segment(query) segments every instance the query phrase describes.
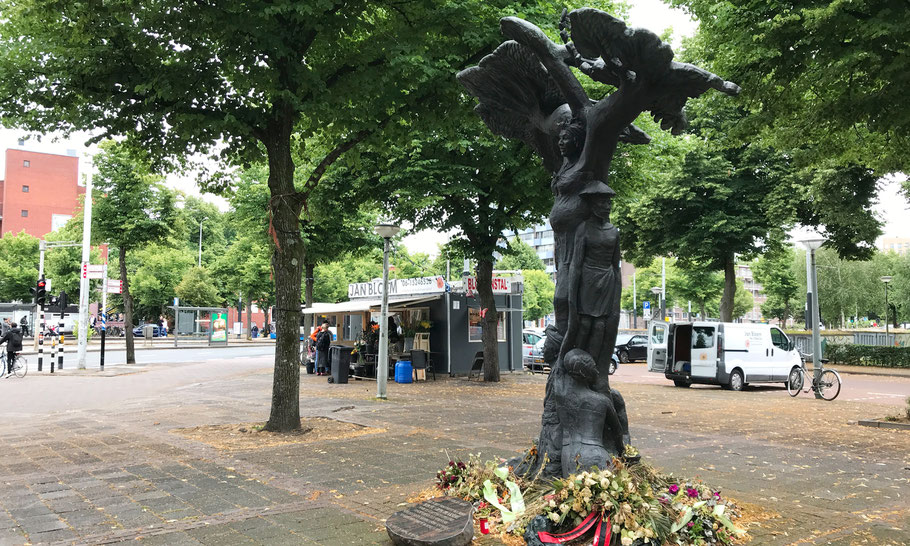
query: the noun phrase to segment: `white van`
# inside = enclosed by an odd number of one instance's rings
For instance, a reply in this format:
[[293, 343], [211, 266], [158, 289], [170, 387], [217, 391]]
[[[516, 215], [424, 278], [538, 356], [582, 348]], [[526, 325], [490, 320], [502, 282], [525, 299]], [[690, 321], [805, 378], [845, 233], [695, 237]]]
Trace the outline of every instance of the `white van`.
[[732, 390], [741, 390], [748, 383], [786, 383], [792, 369], [801, 365], [801, 358], [793, 342], [779, 328], [765, 324], [751, 324], [704, 322], [671, 324], [654, 322], [649, 328], [647, 364], [648, 371], [662, 373], [678, 387], [688, 387], [693, 383], [721, 385]]

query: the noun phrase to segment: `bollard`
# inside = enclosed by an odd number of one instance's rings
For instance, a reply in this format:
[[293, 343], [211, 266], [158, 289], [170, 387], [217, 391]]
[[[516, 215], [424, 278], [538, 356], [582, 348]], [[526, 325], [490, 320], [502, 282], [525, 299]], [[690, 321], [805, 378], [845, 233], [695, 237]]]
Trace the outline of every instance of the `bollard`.
[[43, 365], [43, 358], [44, 330], [45, 316], [44, 311], [42, 306], [40, 315], [40, 319], [36, 327], [38, 339], [38, 371], [41, 372]]
[[101, 315], [101, 333], [100, 356], [100, 370], [103, 371], [104, 369], [105, 353], [105, 344], [106, 322], [106, 313], [102, 312]]
[[57, 366], [58, 370], [63, 370], [64, 350], [64, 336], [63, 332], [64, 324], [62, 317], [58, 323], [59, 333], [59, 338]]

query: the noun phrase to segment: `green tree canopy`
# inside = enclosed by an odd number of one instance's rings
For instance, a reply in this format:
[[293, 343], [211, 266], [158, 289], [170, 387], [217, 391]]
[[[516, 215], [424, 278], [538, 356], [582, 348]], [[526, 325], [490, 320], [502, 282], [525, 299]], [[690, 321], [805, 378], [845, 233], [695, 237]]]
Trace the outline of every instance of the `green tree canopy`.
[[166, 313], [166, 306], [171, 305], [176, 292], [176, 288], [188, 270], [196, 264], [194, 253], [184, 247], [175, 248], [153, 242], [138, 248], [129, 254], [127, 260], [127, 268], [130, 273], [131, 295], [134, 300], [134, 309], [136, 318], [151, 321]]
[[795, 254], [792, 247], [783, 246], [778, 249], [772, 249], [766, 252], [753, 262], [751, 266], [755, 281], [761, 284], [763, 293], [766, 297], [766, 301], [760, 305], [764, 316], [770, 318], [777, 318], [783, 325], [792, 315], [794, 310], [798, 309], [800, 305], [799, 294], [799, 285], [794, 272], [794, 267]]
[[179, 284], [176, 286], [175, 291], [182, 304], [189, 306], [208, 307], [219, 305], [223, 301], [215, 285], [211, 275], [205, 268], [195, 267], [191, 267], [185, 273]]
[[800, 163], [819, 163], [819, 159], [832, 160], [837, 164], [871, 165], [879, 174], [910, 169], [910, 109], [904, 95], [910, 84], [910, 28], [907, 24], [907, 3], [903, 0], [867, 0], [836, 2], [813, 0], [797, 3], [769, 0], [718, 3], [714, 0], [670, 0], [671, 5], [686, 7], [699, 21], [699, 34], [714, 69], [742, 85], [742, 97], [750, 112], [735, 132], [743, 139], [763, 138], [792, 151]]
[[555, 285], [549, 274], [544, 271], [536, 269], [523, 270], [524, 286], [524, 291], [522, 295], [523, 315], [523, 320], [535, 321], [544, 317], [553, 312], [554, 308], [553, 300], [555, 292]]
[[508, 247], [502, 250], [502, 256], [495, 264], [496, 269], [505, 270], [540, 270], [545, 271], [546, 267], [542, 260], [538, 257], [537, 252], [529, 245], [517, 237], [515, 237], [508, 241]]
[[39, 256], [38, 239], [28, 234], [24, 230], [17, 234], [7, 233], [0, 239], [0, 301], [7, 302], [16, 301], [29, 302], [34, 299], [29, 289], [35, 288], [38, 277], [38, 264]]

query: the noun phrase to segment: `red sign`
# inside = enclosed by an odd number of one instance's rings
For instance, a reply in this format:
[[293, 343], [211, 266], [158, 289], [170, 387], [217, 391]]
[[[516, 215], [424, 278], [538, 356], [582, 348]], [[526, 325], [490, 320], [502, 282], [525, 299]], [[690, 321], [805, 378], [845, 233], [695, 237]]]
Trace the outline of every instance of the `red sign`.
[[[510, 279], [503, 277], [494, 277], [492, 280], [492, 288], [494, 294], [507, 294], [511, 293], [511, 286]], [[477, 289], [477, 282], [475, 277], [467, 277], [467, 287], [468, 293], [474, 293]]]

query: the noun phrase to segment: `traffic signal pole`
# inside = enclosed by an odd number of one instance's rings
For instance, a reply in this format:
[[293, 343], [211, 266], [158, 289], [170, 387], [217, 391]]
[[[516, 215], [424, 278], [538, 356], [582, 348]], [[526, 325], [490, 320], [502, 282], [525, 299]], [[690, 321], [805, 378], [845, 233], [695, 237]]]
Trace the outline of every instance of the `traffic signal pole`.
[[81, 270], [82, 276], [80, 280], [79, 309], [77, 369], [86, 369], [86, 360], [88, 329], [88, 312], [90, 289], [91, 284], [88, 275], [88, 265], [90, 261], [91, 238], [92, 202], [92, 179], [91, 160], [89, 157], [86, 162], [86, 188], [84, 200], [84, 213]]

